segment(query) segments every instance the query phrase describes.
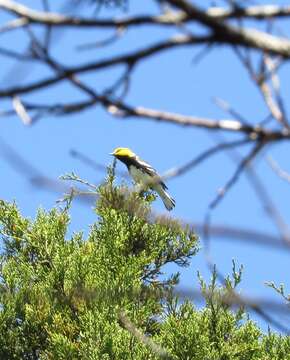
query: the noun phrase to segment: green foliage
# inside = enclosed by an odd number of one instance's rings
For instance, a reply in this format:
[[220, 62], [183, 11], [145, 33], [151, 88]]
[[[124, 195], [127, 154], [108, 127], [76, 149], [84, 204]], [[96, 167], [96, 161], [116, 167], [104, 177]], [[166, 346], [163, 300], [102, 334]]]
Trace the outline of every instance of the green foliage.
[[[48, 212], [39, 209], [35, 220], [25, 219], [15, 205], [0, 201], [0, 229], [3, 245], [1, 259], [0, 304], [0, 359], [157, 359], [161, 356], [136, 333], [129, 331], [119, 314], [124, 314], [140, 331], [162, 347], [171, 359], [286, 359], [290, 351], [289, 338], [271, 334], [263, 335], [253, 322], [248, 320], [242, 321], [243, 309], [234, 312], [217, 300], [226, 292], [237, 287], [242, 274], [233, 267], [233, 279], [228, 278], [226, 288], [218, 288], [215, 276], [208, 286], [200, 276], [200, 283], [206, 302], [205, 309], [199, 310], [190, 302], [180, 303], [172, 292], [178, 280], [178, 274], [173, 274], [167, 278], [161, 277], [164, 265], [172, 262], [185, 267], [198, 249], [197, 239], [192, 230], [169, 218], [157, 218], [152, 215], [150, 207], [155, 198], [152, 193], [131, 193], [126, 186], [115, 186], [113, 169], [109, 169], [108, 178], [97, 190], [96, 221], [91, 227], [86, 239], [81, 232], [68, 235], [70, 197], [65, 198], [69, 204], [62, 209], [54, 209]], [[210, 292], [215, 296], [208, 296]]]
[[274, 282], [266, 282], [265, 284], [269, 287], [273, 289], [274, 289], [275, 292], [280, 295], [283, 299], [284, 300], [289, 304], [290, 304], [290, 294], [286, 294], [284, 284], [280, 284], [278, 287]]
[[242, 268], [237, 271], [235, 263], [233, 261], [233, 269], [232, 278], [228, 277], [224, 287], [217, 286], [217, 274], [214, 269], [211, 281], [208, 286], [199, 273], [201, 290], [205, 298], [206, 306], [201, 310], [196, 309], [191, 302], [186, 301], [177, 309], [169, 311], [168, 315], [159, 335], [160, 340], [171, 354], [173, 359], [191, 359], [232, 360], [236, 359], [243, 360], [257, 360], [290, 359], [290, 338], [287, 336], [283, 337], [270, 332], [266, 335], [250, 320], [247, 318], [243, 321], [245, 314], [242, 308], [235, 312], [229, 310], [229, 306], [225, 300], [231, 295], [232, 291], [236, 289], [241, 280], [241, 274]]

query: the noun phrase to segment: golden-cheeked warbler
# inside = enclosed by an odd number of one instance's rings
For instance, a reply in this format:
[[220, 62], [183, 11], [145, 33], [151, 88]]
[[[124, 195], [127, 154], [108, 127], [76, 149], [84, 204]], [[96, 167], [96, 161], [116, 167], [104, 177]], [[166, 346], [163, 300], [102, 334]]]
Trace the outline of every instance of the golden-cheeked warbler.
[[150, 188], [158, 193], [162, 200], [167, 210], [172, 210], [175, 205], [175, 201], [166, 191], [167, 187], [160, 176], [152, 166], [141, 159], [133, 152], [128, 148], [123, 148], [119, 147], [114, 150], [111, 154], [126, 165], [131, 176], [136, 183], [140, 185], [145, 189]]

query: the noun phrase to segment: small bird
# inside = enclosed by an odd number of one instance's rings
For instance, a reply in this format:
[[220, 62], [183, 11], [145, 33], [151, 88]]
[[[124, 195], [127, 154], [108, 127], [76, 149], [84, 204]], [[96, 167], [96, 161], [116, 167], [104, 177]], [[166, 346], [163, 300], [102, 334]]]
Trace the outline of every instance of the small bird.
[[167, 210], [172, 210], [175, 205], [175, 201], [166, 191], [168, 188], [162, 180], [154, 168], [150, 165], [144, 161], [139, 158], [135, 153], [128, 148], [123, 148], [119, 147], [114, 150], [110, 155], [112, 155], [126, 165], [131, 176], [135, 182], [145, 187], [146, 188], [150, 188], [158, 193], [162, 200]]

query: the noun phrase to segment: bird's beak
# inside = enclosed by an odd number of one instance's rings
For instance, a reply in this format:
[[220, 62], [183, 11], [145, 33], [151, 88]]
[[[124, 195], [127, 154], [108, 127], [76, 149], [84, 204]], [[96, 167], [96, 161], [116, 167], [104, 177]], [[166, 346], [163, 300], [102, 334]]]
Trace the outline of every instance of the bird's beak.
[[109, 153], [109, 155], [114, 156], [116, 154], [112, 153]]

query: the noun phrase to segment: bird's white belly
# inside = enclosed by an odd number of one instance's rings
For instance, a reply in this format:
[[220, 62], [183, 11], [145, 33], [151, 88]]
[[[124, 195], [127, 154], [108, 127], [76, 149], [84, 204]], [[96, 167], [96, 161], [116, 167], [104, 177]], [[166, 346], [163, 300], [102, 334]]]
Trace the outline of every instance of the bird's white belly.
[[139, 184], [144, 185], [147, 187], [151, 185], [149, 184], [152, 183], [152, 177], [139, 169], [135, 167], [131, 166], [129, 171], [134, 181]]

